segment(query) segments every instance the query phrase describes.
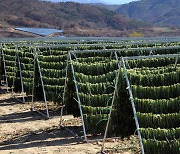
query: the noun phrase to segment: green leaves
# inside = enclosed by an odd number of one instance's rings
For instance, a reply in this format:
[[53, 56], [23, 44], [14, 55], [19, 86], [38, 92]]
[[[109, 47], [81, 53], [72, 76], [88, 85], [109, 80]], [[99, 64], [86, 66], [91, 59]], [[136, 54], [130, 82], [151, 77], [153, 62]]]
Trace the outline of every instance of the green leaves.
[[51, 50], [41, 51], [39, 53], [40, 65], [42, 73], [42, 77], [44, 84], [45, 89], [47, 98], [48, 101], [52, 101], [58, 103], [62, 103], [63, 101], [64, 85], [65, 81], [65, 77], [67, 64], [66, 59], [67, 61], [67, 52], [56, 49], [49, 49]]
[[136, 97], [142, 99], [164, 99], [175, 98], [179, 96], [180, 92], [180, 83], [178, 83], [173, 85], [167, 86], [163, 86], [153, 87], [155, 86], [146, 87], [133, 85], [131, 86], [132, 88], [133, 93], [134, 97]]
[[153, 74], [154, 73], [149, 73], [144, 75], [136, 73], [129, 73], [129, 78], [132, 85], [150, 86], [166, 86], [178, 83], [180, 82], [180, 69], [178, 69], [172, 72], [164, 73], [159, 74], [161, 73], [158, 72]]
[[33, 84], [34, 80], [33, 82], [34, 72], [35, 74], [34, 69], [34, 56], [32, 52], [31, 53], [31, 49], [23, 48], [18, 51], [18, 52], [20, 59], [21, 68], [22, 72], [22, 79], [24, 87], [24, 91], [25, 91], [27, 95], [32, 94]]
[[180, 120], [180, 115], [179, 113], [175, 113], [161, 114], [144, 113], [142, 113], [138, 112], [137, 115], [139, 120], [140, 126], [140, 127], [145, 128], [151, 127], [152, 128], [159, 128], [157, 127], [164, 128], [173, 128], [180, 127], [179, 118]]
[[143, 138], [148, 139], [164, 140], [174, 140], [180, 138], [180, 127], [176, 128], [164, 129], [159, 128], [155, 129], [151, 128], [141, 128], [140, 130]]
[[[83, 58], [78, 58], [72, 62], [75, 69], [75, 75], [77, 82], [78, 89], [83, 111], [86, 128], [86, 129], [96, 131], [96, 133], [100, 131], [100, 132], [104, 131], [110, 111], [110, 106], [112, 102], [112, 98], [114, 90], [114, 80], [116, 79], [118, 66], [117, 61], [113, 60], [114, 59], [110, 57], [106, 57], [106, 54], [104, 54], [96, 56], [94, 52], [94, 57], [83, 56]], [[115, 109], [112, 110], [113, 114], [114, 116], [115, 114]], [[111, 126], [112, 128], [112, 124], [111, 122]], [[113, 133], [113, 129], [112, 132], [110, 133]]]
[[178, 98], [162, 99], [154, 99], [156, 100], [150, 99], [141, 99], [135, 98], [135, 103], [137, 111], [143, 113], [153, 113], [157, 114], [160, 113], [158, 114], [165, 113], [173, 113], [177, 112], [177, 114], [180, 110], [180, 97], [176, 97]]
[[16, 75], [17, 76], [18, 76], [17, 71], [18, 70], [17, 65], [16, 58], [15, 49], [11, 49], [3, 48], [1, 49], [4, 54], [3, 57], [4, 55], [4, 59], [1, 60], [4, 60], [6, 72], [8, 82], [8, 86], [11, 87], [12, 87], [15, 81], [17, 81]]
[[154, 59], [149, 59], [133, 60], [129, 60], [128, 63], [130, 66], [130, 68], [134, 68], [138, 67], [136, 68], [147, 67], [157, 67], [166, 66], [170, 64], [174, 64], [175, 62], [175, 58], [160, 58], [162, 59], [152, 58]]
[[179, 153], [180, 137], [180, 112], [179, 114], [180, 108], [180, 65], [178, 64], [176, 68], [174, 66], [175, 58], [162, 58], [160, 59], [153, 59], [133, 60], [128, 62], [133, 69], [129, 69], [127, 72], [130, 79], [135, 105], [138, 112], [137, 113], [138, 118], [141, 129], [140, 130], [141, 134], [142, 134], [145, 153], [150, 154], [160, 154]]
[[180, 141], [179, 139], [177, 140], [165, 140], [161, 141], [154, 139], [143, 139], [144, 149], [145, 147], [145, 153], [148, 154], [178, 154], [180, 149], [179, 150], [180, 145]]

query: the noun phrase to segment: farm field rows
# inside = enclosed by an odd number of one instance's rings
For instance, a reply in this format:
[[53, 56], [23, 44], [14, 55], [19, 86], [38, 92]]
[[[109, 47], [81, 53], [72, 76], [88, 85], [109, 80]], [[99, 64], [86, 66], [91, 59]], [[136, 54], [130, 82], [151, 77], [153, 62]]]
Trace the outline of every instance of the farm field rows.
[[[45, 109], [41, 108], [43, 115], [48, 116], [52, 114], [48, 112], [49, 102], [53, 102], [55, 106], [64, 107], [63, 114], [70, 114], [81, 119], [81, 135], [85, 141], [91, 140], [90, 134], [103, 138], [106, 128], [108, 128], [107, 137], [117, 137], [125, 138], [134, 134], [138, 134], [141, 150], [148, 154], [160, 154], [179, 153], [180, 141], [180, 69], [180, 41], [174, 41], [165, 42], [161, 41], [151, 41], [143, 40], [135, 42], [131, 41], [97, 41], [88, 41], [80, 42], [72, 40], [65, 43], [59, 42], [53, 43], [49, 42], [33, 45], [27, 43], [23, 44], [3, 43], [1, 49], [1, 79], [16, 92], [25, 92], [27, 97], [33, 96], [33, 99], [46, 101], [44, 105]], [[62, 114], [59, 109], [59, 116]]]

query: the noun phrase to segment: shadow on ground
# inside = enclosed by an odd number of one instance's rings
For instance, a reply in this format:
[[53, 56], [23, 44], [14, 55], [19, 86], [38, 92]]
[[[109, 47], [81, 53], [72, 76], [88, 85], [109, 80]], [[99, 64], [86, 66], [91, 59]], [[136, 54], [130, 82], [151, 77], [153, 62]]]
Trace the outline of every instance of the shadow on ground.
[[[40, 120], [44, 119], [44, 117], [36, 112], [31, 110], [31, 106], [27, 104], [29, 107], [29, 109], [19, 109], [19, 111], [13, 112], [13, 109], [12, 111], [13, 113], [2, 115], [0, 117], [0, 123], [15, 123], [20, 122]], [[10, 97], [6, 98], [4, 97], [0, 97], [0, 107], [7, 107], [7, 109], [10, 105], [12, 108], [12, 106], [16, 107], [17, 105], [26, 104], [19, 101], [15, 98]], [[60, 116], [60, 110], [49, 110], [49, 113], [51, 117], [52, 118], [56, 116]], [[46, 110], [45, 109], [40, 111], [43, 112], [41, 113], [46, 114]], [[43, 105], [45, 104], [43, 103], [42, 103]]]
[[8, 98], [6, 99], [1, 99], [0, 102], [0, 107], [7, 106], [11, 106], [19, 104], [22, 104], [22, 102], [16, 100], [18, 99], [12, 98]]
[[[66, 126], [66, 128], [61, 127], [60, 129], [58, 126], [54, 127], [48, 126], [51, 127], [45, 130], [40, 130], [28, 132], [24, 132], [23, 135], [19, 133], [19, 134], [14, 133], [10, 139], [6, 139], [1, 142], [0, 143], [0, 151], [4, 150], [25, 149], [28, 148], [48, 146], [57, 146], [64, 145], [81, 144], [83, 140], [74, 136], [77, 132], [79, 136], [82, 136], [82, 127], [80, 126]], [[20, 123], [19, 127], [20, 126], [25, 122], [31, 122], [39, 120], [39, 124], [44, 120], [46, 119], [36, 112], [30, 110], [30, 105], [25, 106], [25, 109], [23, 103], [20, 102], [16, 99], [12, 98], [10, 94], [8, 94], [7, 98], [4, 94], [0, 94], [0, 108], [1, 108], [5, 109], [4, 113], [5, 114], [0, 116], [0, 124]], [[49, 111], [51, 118], [58, 116], [60, 116], [60, 110], [49, 110]], [[74, 131], [75, 134], [70, 133]], [[17, 110], [12, 109], [15, 107]], [[46, 110], [42, 110], [43, 113]], [[67, 130], [71, 130], [72, 131], [67, 131]]]
[[[24, 123], [22, 122], [32, 121], [45, 119], [44, 120], [46, 119], [35, 111], [31, 111], [30, 109], [28, 110], [16, 113], [7, 114], [5, 115], [1, 115], [0, 119], [0, 123], [14, 123], [21, 122]], [[51, 117], [49, 118], [52, 118], [56, 116], [60, 116], [60, 111], [58, 110], [56, 111], [50, 111], [50, 115]], [[41, 111], [44, 112], [45, 114], [45, 111]]]
[[[79, 144], [83, 143], [82, 140], [83, 139], [77, 138], [65, 129], [63, 128], [60, 129], [54, 128], [43, 131], [38, 131], [29, 133], [19, 137], [13, 139], [9, 141], [1, 142], [0, 145], [0, 150], [7, 150], [20, 149], [36, 147], [51, 146], [55, 146], [70, 145]], [[76, 126], [69, 126], [68, 129], [70, 129], [76, 132], [77, 131], [79, 131], [80, 127]]]

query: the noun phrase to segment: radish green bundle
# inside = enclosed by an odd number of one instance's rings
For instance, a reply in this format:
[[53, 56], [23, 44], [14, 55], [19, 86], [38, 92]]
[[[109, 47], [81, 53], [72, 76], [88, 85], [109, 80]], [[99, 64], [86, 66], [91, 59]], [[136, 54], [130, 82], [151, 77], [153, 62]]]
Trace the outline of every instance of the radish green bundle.
[[34, 79], [34, 59], [33, 48], [27, 48], [23, 47], [18, 49], [18, 55], [19, 55], [22, 73], [22, 80], [24, 87], [24, 91], [25, 91], [27, 95], [32, 94], [33, 85]]
[[[14, 86], [14, 83], [18, 81], [19, 81], [19, 76], [17, 71], [18, 69], [18, 67], [16, 59], [16, 54], [15, 49], [12, 49], [2, 48], [1, 51], [2, 49], [1, 53], [2, 51], [2, 56], [4, 56], [4, 58], [2, 58], [3, 64], [3, 66], [5, 62], [6, 75], [7, 75], [8, 86], [10, 87]], [[20, 88], [21, 87], [16, 88], [19, 90]]]
[[161, 141], [154, 139], [143, 139], [144, 149], [145, 149], [145, 153], [150, 154], [178, 154], [179, 152], [180, 142], [179, 138], [178, 140], [166, 140], [168, 139]]
[[[115, 80], [117, 76], [118, 72], [118, 64], [117, 62], [111, 54], [102, 54], [97, 53], [97, 55], [93, 52], [93, 57], [87, 54], [86, 56], [81, 54], [76, 56], [80, 57], [78, 58], [73, 60], [73, 64], [75, 71], [75, 76], [77, 81], [77, 85], [79, 93], [78, 94], [80, 97], [81, 105], [83, 112], [86, 129], [92, 131], [92, 127], [96, 133], [99, 132], [103, 133], [105, 127], [107, 122], [108, 116], [110, 112], [110, 106], [112, 102], [113, 93], [115, 89]], [[114, 123], [115, 119], [116, 110], [113, 106], [112, 114], [114, 115], [114, 121], [111, 121], [111, 127], [116, 125], [118, 125]], [[114, 130], [115, 131], [111, 131], [111, 135], [112, 134], [116, 131]]]
[[[47, 101], [51, 101], [55, 103], [62, 104], [63, 100], [64, 88], [66, 74], [67, 64], [67, 51], [63, 51], [62, 48], [56, 48], [54, 49], [40, 49], [38, 52], [38, 58], [40, 62], [40, 66], [45, 90], [47, 99]], [[40, 81], [39, 84], [41, 85]]]
[[175, 68], [175, 58], [161, 58], [159, 59], [153, 59], [133, 60], [127, 61], [131, 68], [127, 70], [130, 81], [133, 94], [139, 122], [141, 135], [142, 135], [145, 153], [150, 154], [163, 153], [167, 154], [172, 153], [178, 153], [179, 149], [180, 141], [180, 108], [180, 64], [177, 64]]

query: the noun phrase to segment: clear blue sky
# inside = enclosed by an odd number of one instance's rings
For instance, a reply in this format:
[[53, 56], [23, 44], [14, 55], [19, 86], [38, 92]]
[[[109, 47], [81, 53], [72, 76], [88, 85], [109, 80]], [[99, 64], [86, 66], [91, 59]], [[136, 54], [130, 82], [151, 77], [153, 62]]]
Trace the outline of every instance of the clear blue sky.
[[128, 3], [134, 1], [138, 1], [136, 0], [102, 0], [102, 1], [113, 4], [121, 4]]

